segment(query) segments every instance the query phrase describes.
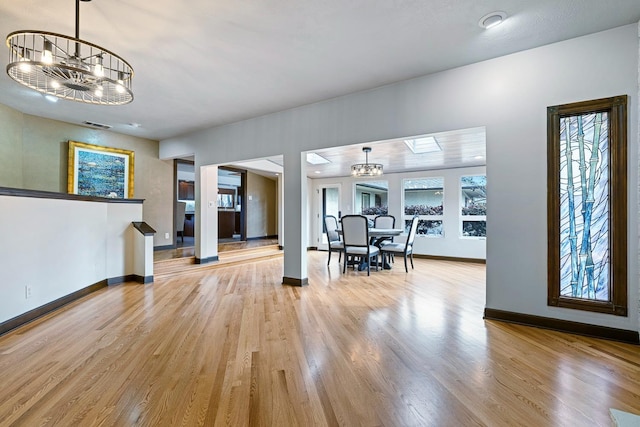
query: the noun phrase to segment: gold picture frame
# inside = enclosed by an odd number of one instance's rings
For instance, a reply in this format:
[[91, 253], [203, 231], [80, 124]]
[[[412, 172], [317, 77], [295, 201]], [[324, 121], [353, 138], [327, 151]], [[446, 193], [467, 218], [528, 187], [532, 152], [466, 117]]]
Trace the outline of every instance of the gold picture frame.
[[68, 193], [82, 195], [121, 199], [134, 197], [134, 155], [133, 151], [90, 144], [69, 140], [68, 167]]

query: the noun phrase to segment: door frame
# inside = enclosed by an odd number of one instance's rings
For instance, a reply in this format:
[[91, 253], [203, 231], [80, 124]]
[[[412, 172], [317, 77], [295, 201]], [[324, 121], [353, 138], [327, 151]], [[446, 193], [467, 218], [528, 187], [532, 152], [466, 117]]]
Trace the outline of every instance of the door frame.
[[173, 166], [173, 186], [172, 209], [172, 230], [173, 240], [170, 248], [177, 248], [178, 238], [176, 224], [177, 207], [178, 199], [178, 164], [185, 164], [190, 165], [195, 167], [195, 162], [191, 160], [179, 159], [174, 159]]
[[318, 184], [316, 187], [315, 220], [316, 218], [315, 232], [314, 234], [316, 246], [318, 250], [328, 250], [328, 245], [326, 241], [326, 233], [324, 233], [324, 208], [322, 194], [323, 194], [322, 190], [329, 188], [338, 188], [338, 210], [340, 215], [342, 211], [342, 183], [337, 182], [335, 183], [330, 183]]
[[247, 237], [247, 223], [246, 219], [247, 207], [247, 170], [231, 166], [221, 165], [217, 169], [221, 169], [234, 172], [239, 173], [241, 178], [241, 184], [238, 188], [238, 195], [241, 199], [240, 222], [240, 241], [246, 241]]

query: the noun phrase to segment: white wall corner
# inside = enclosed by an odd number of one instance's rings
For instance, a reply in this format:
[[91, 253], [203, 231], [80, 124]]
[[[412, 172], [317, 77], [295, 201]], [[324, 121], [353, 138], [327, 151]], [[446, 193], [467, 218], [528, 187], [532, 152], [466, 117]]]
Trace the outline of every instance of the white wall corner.
[[[640, 142], [640, 106], [638, 101], [640, 100], [640, 20], [638, 23], [638, 64], [637, 77], [638, 81], [637, 88], [638, 93], [636, 99], [635, 107], [637, 111], [638, 129], [636, 140], [636, 144]], [[640, 268], [638, 271], [638, 276], [636, 281], [638, 288], [638, 303], [637, 307], [639, 316], [638, 317], [638, 330], [640, 333]], [[638, 161], [638, 180], [639, 186], [636, 190], [640, 196], [640, 151], [639, 149], [637, 163]], [[638, 228], [640, 231], [640, 198], [639, 196], [637, 205], [636, 207]], [[637, 254], [639, 265], [640, 263], [640, 249]], [[640, 246], [640, 235], [636, 236], [639, 241], [639, 248]]]

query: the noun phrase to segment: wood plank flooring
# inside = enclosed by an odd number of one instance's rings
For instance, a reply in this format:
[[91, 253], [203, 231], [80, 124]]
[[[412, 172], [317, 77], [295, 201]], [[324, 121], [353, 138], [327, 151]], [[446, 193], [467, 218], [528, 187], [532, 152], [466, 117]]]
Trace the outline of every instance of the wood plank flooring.
[[309, 252], [309, 287], [282, 286], [282, 259], [267, 260], [211, 270], [168, 276], [148, 285], [129, 283], [101, 290], [0, 338], [0, 426], [445, 426], [610, 426], [609, 407], [640, 414], [640, 347], [498, 322], [483, 321], [485, 265], [418, 259], [408, 274], [401, 268], [371, 273], [352, 271], [342, 274], [337, 259], [327, 268], [325, 252]]
[[170, 276], [180, 274], [185, 274], [200, 273], [205, 270], [209, 270], [268, 259], [279, 258], [283, 258], [283, 251], [276, 245], [266, 245], [252, 246], [245, 249], [226, 250], [219, 252], [219, 261], [202, 264], [195, 264], [195, 257], [187, 257], [168, 259], [154, 262], [154, 279], [157, 280]]
[[[230, 251], [236, 251], [246, 249], [258, 248], [264, 246], [278, 245], [278, 239], [268, 239], [257, 239], [246, 241], [218, 242], [218, 253], [221, 254]], [[160, 262], [174, 259], [194, 257], [195, 255], [195, 246], [182, 246], [177, 248], [155, 251], [154, 252], [154, 262]]]

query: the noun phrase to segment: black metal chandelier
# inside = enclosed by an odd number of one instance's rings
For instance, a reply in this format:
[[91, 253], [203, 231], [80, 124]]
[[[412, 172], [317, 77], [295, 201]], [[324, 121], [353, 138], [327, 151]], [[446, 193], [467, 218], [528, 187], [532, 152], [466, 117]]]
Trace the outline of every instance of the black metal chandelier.
[[131, 82], [134, 72], [129, 63], [114, 53], [97, 45], [79, 39], [79, 2], [92, 0], [76, 0], [75, 37], [41, 31], [22, 30], [13, 32], [8, 35], [6, 41], [10, 53], [9, 62], [6, 68], [8, 75], [17, 82], [42, 93], [64, 99], [97, 105], [121, 105], [129, 103], [133, 100], [133, 95]]
[[367, 177], [378, 176], [383, 174], [383, 165], [376, 163], [368, 163], [368, 153], [372, 151], [370, 147], [363, 147], [362, 150], [365, 154], [366, 158], [365, 163], [355, 164], [351, 166], [351, 172], [352, 176], [361, 177]]

